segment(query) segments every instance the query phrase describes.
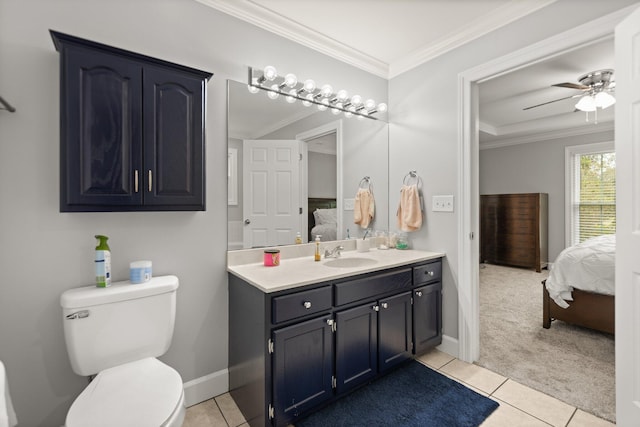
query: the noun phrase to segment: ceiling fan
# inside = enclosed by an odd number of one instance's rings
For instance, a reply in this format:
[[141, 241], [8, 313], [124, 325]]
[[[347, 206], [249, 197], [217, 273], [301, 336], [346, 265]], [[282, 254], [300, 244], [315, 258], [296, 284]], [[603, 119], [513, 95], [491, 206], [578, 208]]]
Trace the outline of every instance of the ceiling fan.
[[611, 69], [603, 69], [584, 74], [578, 78], [578, 83], [572, 83], [568, 82], [551, 85], [554, 86], [580, 90], [580, 93], [535, 105], [524, 108], [523, 110], [527, 110], [545, 105], [567, 99], [576, 98], [581, 98], [576, 105], [576, 110], [584, 111], [588, 112], [595, 111], [597, 107], [603, 108], [607, 108], [615, 103], [615, 99], [611, 94], [615, 87], [615, 81], [611, 80], [615, 71]]

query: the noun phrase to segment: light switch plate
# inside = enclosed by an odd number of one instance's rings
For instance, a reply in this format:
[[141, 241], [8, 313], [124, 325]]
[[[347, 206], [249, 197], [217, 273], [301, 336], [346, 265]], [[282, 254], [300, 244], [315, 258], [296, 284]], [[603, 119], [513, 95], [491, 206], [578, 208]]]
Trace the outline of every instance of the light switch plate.
[[343, 200], [344, 210], [354, 210], [354, 205], [355, 199], [351, 198], [352, 199], [345, 199]]
[[437, 212], [454, 212], [454, 199], [453, 195], [438, 195], [436, 196], [432, 196], [432, 211]]

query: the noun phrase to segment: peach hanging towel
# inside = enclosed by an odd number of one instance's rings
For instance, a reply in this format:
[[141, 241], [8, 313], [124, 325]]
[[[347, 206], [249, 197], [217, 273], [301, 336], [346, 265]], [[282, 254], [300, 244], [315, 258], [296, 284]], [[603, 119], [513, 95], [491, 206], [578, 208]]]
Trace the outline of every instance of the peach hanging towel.
[[419, 230], [421, 227], [423, 222], [419, 190], [417, 184], [405, 185], [403, 184], [400, 191], [401, 192], [399, 204], [397, 212], [397, 220], [400, 230], [409, 232]]
[[[363, 228], [368, 228], [373, 220], [375, 213], [375, 202], [372, 190], [369, 177], [365, 177], [361, 182], [355, 197], [354, 206], [354, 223], [359, 225]], [[366, 182], [367, 186], [366, 188], [361, 187], [363, 182]]]

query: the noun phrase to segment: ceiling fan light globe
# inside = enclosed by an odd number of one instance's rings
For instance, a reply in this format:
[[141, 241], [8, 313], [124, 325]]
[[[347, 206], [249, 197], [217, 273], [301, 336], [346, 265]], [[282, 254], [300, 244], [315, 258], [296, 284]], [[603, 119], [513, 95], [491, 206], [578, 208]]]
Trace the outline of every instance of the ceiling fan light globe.
[[591, 112], [596, 110], [596, 103], [594, 98], [590, 95], [585, 95], [575, 104], [575, 108], [579, 110], [587, 112]]
[[605, 109], [613, 105], [616, 101], [614, 97], [610, 94], [606, 92], [599, 92], [599, 93], [595, 95], [595, 105], [600, 108]]

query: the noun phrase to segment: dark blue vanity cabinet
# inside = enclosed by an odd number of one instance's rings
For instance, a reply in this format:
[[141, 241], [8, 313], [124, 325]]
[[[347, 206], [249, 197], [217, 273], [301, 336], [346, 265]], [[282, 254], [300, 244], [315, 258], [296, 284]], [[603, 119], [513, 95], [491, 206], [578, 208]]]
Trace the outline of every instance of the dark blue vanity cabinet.
[[213, 74], [52, 31], [53, 42], [60, 53], [60, 175], [60, 208], [62, 212], [93, 211], [205, 210], [205, 177], [204, 138], [206, 82]]
[[229, 274], [229, 383], [231, 394], [251, 426], [285, 426], [353, 390], [370, 382], [394, 367], [441, 343], [441, 258], [424, 262], [271, 293], [265, 293], [232, 273]]

